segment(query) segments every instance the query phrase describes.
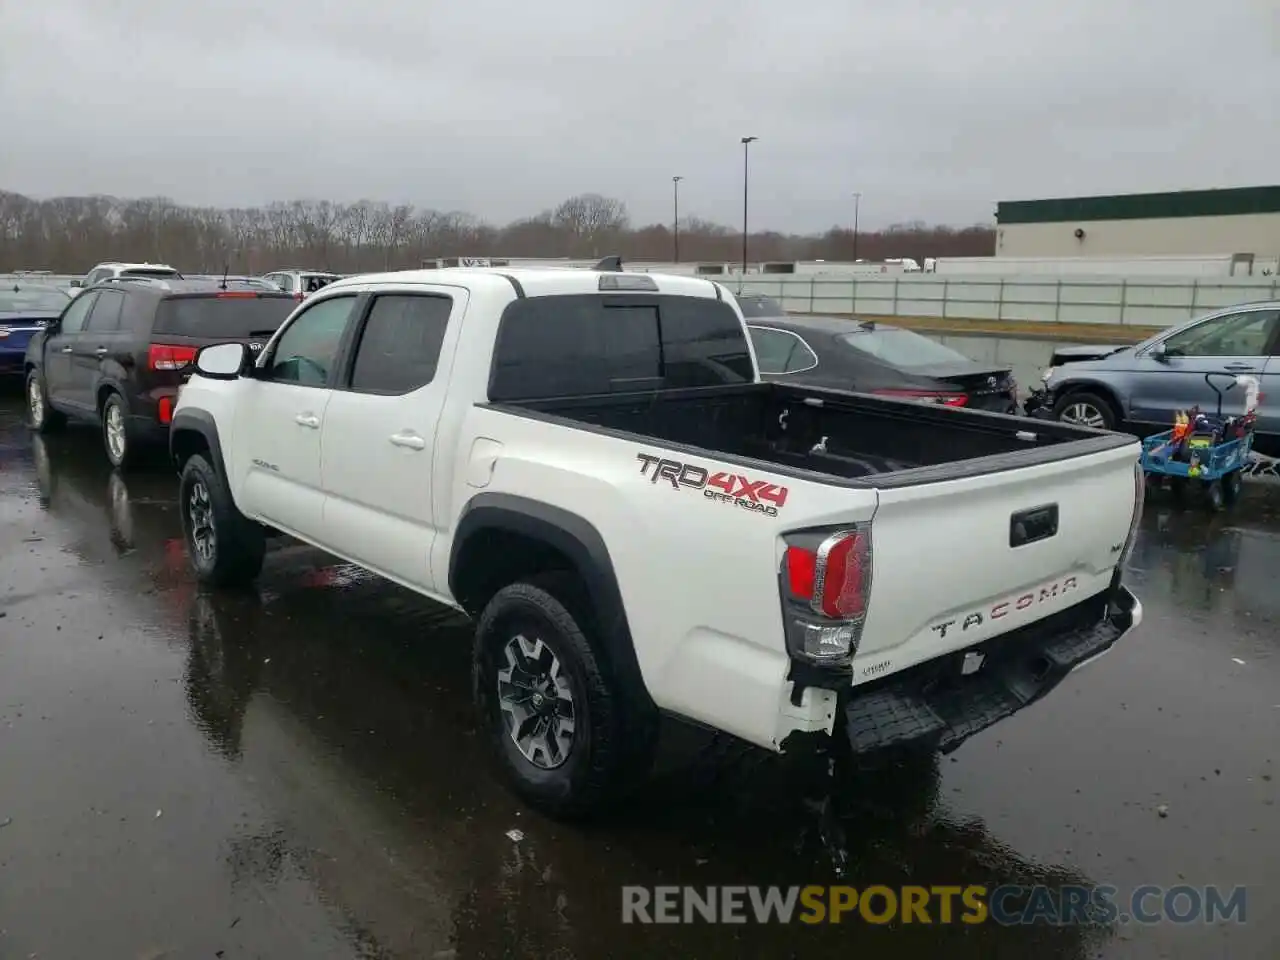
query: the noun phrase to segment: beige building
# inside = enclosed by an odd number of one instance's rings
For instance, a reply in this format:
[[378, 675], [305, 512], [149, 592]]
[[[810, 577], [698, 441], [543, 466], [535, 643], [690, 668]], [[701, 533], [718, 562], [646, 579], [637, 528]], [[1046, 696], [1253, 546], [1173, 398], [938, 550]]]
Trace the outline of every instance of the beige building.
[[1251, 255], [1261, 260], [1280, 257], [1280, 186], [1257, 187], [1005, 202], [997, 204], [996, 257], [1113, 257]]

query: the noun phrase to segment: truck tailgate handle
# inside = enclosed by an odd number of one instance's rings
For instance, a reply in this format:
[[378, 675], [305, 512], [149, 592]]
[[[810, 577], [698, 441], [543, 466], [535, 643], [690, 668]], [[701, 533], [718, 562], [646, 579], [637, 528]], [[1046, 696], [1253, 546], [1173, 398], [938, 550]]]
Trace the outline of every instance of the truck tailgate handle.
[[1056, 535], [1059, 525], [1059, 508], [1057, 503], [1032, 508], [1012, 514], [1010, 520], [1009, 546], [1014, 548], [1050, 538]]

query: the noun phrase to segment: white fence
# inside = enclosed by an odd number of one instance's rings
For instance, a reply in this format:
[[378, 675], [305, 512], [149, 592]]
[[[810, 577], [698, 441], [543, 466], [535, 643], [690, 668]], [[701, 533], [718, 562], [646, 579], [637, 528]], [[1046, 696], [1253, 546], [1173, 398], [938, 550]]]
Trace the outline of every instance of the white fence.
[[825, 278], [821, 277], [727, 278], [722, 282], [734, 292], [762, 294], [776, 298], [789, 312], [1045, 322], [1117, 324], [1159, 327], [1170, 326], [1207, 312], [1245, 302], [1280, 299], [1280, 280], [1274, 277], [1191, 279], [1089, 280], [1023, 276], [1001, 278], [911, 275], [896, 277]]
[[[824, 276], [766, 276], [715, 278], [735, 292], [764, 294], [778, 299], [787, 311], [803, 313], [1082, 323], [1115, 324], [1155, 327], [1170, 326], [1209, 311], [1251, 301], [1280, 299], [1280, 277], [1091, 279], [1032, 276], [1006, 277], [950, 276], [912, 274], [899, 276], [828, 277]], [[67, 286], [73, 277], [61, 275], [0, 275], [0, 283], [19, 281]]]

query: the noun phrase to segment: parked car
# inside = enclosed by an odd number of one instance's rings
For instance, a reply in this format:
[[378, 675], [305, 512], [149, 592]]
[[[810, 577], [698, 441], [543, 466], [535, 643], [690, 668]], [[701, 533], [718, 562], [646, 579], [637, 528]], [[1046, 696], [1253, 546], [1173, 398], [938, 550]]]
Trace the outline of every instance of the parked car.
[[296, 300], [302, 300], [333, 282], [340, 279], [342, 275], [325, 271], [290, 269], [291, 270], [274, 271], [264, 275], [263, 279], [270, 281], [286, 292], [293, 294]]
[[475, 617], [474, 690], [487, 736], [506, 775], [523, 796], [554, 815], [589, 813], [643, 773], [652, 757], [659, 711], [684, 717], [777, 752], [813, 737], [841, 736], [857, 755], [910, 744], [945, 751], [1047, 693], [1070, 671], [1104, 653], [1141, 620], [1141, 605], [1120, 583], [1144, 497], [1136, 439], [997, 415], [759, 380], [742, 315], [723, 286], [702, 278], [585, 270], [480, 268], [410, 271], [338, 280], [307, 300], [257, 354], [237, 342], [203, 348], [174, 412], [169, 447], [180, 477], [179, 510], [195, 575], [210, 586], [250, 582], [262, 569], [267, 538], [282, 531]]
[[30, 284], [20, 281], [0, 287], [0, 376], [22, 376], [24, 368], [24, 359], [30, 338], [52, 320], [56, 319], [70, 300], [70, 293], [65, 289], [44, 284]]
[[102, 282], [122, 277], [146, 277], [176, 279], [182, 279], [182, 275], [174, 268], [165, 264], [110, 262], [97, 264], [82, 280], [75, 279], [70, 282], [73, 297], [82, 289], [94, 286]]
[[126, 283], [107, 282], [88, 289], [72, 300], [58, 317], [30, 338], [24, 361], [27, 401], [31, 427], [44, 434], [63, 427], [69, 417], [99, 424], [108, 458], [114, 466], [126, 466], [143, 445], [165, 442], [176, 397], [200, 346], [225, 341], [241, 342], [259, 349], [296, 305], [292, 298], [280, 291], [225, 290], [209, 282], [136, 278]]
[[897, 397], [921, 402], [1007, 413], [1017, 413], [1017, 386], [1008, 367], [979, 363], [950, 348], [910, 330], [874, 322], [803, 315], [747, 319], [761, 374], [764, 379]]
[[[1218, 398], [1204, 376], [1208, 373], [1258, 376], [1262, 384], [1254, 447], [1271, 456], [1280, 452], [1280, 302], [1259, 302], [1222, 309], [1162, 332], [1134, 346], [1082, 346], [1056, 350], [1054, 364], [1043, 373], [1043, 383], [1028, 396], [1025, 410], [1032, 416], [1108, 430], [1120, 429], [1142, 436], [1172, 428], [1176, 412], [1198, 405], [1205, 411], [1215, 411]], [[1224, 397], [1224, 411], [1237, 399], [1243, 403], [1243, 393]], [[1215, 382], [1220, 390], [1227, 384], [1219, 377]]]

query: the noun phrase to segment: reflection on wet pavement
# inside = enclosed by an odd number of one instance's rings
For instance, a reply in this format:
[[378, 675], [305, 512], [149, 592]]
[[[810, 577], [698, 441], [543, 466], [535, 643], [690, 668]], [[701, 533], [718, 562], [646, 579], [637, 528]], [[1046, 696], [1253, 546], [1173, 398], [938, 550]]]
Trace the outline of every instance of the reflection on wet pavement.
[[[1238, 511], [1217, 517], [1150, 504], [1131, 567], [1148, 622], [1133, 639], [1044, 702], [971, 742], [951, 758], [872, 773], [829, 772], [816, 758], [765, 756], [728, 739], [672, 725], [655, 780], [628, 806], [593, 826], [560, 826], [522, 808], [495, 779], [470, 717], [468, 627], [457, 615], [310, 549], [292, 544], [275, 550], [255, 591], [205, 595], [190, 580], [179, 534], [174, 479], [161, 467], [122, 477], [109, 471], [92, 433], [36, 440], [20, 425], [17, 401], [0, 404], [0, 740], [0, 892], [0, 957], [328, 957], [881, 956], [1015, 957], [1274, 956], [1280, 840], [1275, 774], [1280, 715], [1277, 495], [1253, 490]], [[1248, 925], [1091, 929], [942, 926], [621, 926], [621, 884], [832, 884], [1073, 883], [1250, 885]]]

